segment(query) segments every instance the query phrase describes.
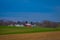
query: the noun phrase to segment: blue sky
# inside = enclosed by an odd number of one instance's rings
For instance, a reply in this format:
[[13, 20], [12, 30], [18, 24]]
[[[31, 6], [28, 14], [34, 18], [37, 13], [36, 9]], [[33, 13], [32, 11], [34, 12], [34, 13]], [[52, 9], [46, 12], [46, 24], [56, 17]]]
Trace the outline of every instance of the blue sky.
[[46, 20], [55, 21], [59, 21], [60, 23], [60, 0], [0, 0], [0, 19], [14, 20], [18, 20], [27, 21], [25, 20], [30, 21], [41, 21]]

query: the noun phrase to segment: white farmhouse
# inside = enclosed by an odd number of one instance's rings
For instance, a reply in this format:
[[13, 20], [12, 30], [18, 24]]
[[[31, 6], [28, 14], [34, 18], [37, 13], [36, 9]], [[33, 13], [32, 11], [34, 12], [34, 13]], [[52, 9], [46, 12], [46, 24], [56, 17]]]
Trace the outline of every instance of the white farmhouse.
[[24, 27], [24, 25], [15, 24], [16, 27]]

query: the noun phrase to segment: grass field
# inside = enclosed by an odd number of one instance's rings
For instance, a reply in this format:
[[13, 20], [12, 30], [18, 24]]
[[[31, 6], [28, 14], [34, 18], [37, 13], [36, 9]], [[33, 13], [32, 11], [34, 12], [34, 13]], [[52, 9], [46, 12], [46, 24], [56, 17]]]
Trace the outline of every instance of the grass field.
[[23, 27], [17, 27], [13, 26], [13, 27], [8, 26], [10, 27], [6, 26], [0, 26], [0, 35], [7, 34], [17, 34], [26, 33], [30, 33], [39, 32], [43, 32], [56, 31], [60, 31], [60, 28], [47, 28], [35, 27], [31, 28]]

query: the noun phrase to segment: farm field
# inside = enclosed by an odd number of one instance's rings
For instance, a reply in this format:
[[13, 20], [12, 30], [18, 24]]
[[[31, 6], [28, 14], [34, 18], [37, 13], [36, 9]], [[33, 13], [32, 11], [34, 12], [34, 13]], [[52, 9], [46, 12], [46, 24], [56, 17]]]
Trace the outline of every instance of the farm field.
[[43, 32], [47, 32], [56, 31], [60, 31], [60, 28], [47, 28], [35, 27], [30, 28], [24, 27], [18, 27], [12, 26], [14, 27], [8, 26], [0, 26], [0, 35], [13, 34], [19, 34], [30, 33]]
[[0, 40], [60, 40], [60, 28], [47, 28], [35, 27], [30, 28], [24, 27], [18, 27], [12, 26], [14, 27], [8, 26], [0, 26]]
[[53, 32], [43, 32], [35, 33], [23, 34], [12, 34], [4, 35], [0, 35], [0, 40], [60, 40], [60, 31], [57, 31]]

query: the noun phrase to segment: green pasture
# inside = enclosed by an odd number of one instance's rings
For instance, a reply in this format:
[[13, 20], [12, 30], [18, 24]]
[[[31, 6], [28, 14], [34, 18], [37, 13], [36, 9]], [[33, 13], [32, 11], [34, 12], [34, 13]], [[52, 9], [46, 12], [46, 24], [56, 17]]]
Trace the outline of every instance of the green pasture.
[[0, 35], [7, 34], [19, 34], [26, 33], [30, 33], [41, 32], [45, 32], [56, 31], [60, 31], [60, 28], [47, 28], [35, 27], [30, 28], [24, 27], [18, 27], [12, 26], [14, 27], [8, 26], [0, 26]]

